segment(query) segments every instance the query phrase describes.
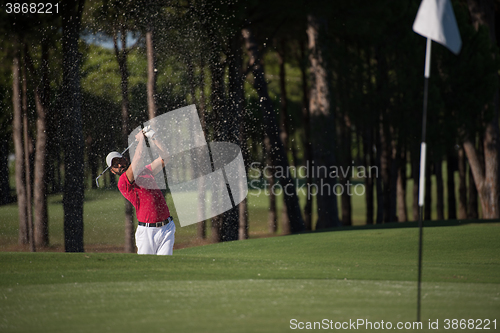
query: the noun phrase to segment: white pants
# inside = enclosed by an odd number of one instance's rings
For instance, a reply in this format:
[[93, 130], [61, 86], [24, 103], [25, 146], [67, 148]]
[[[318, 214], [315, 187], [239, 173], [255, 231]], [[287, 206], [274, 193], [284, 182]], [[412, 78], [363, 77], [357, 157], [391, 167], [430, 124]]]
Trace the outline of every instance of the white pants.
[[135, 233], [136, 245], [138, 249], [138, 254], [172, 255], [175, 238], [175, 232], [176, 228], [174, 222], [172, 221], [160, 228], [152, 227], [138, 226]]

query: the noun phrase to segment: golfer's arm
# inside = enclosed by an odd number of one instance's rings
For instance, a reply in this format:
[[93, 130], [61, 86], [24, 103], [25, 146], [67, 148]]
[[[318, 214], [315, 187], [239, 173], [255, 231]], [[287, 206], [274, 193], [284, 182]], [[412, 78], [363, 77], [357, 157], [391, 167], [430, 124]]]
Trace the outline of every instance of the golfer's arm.
[[159, 171], [160, 173], [161, 169], [165, 166], [165, 164], [164, 160], [160, 157], [159, 157], [151, 163], [151, 167], [153, 175], [156, 175]]
[[162, 168], [164, 168], [170, 157], [169, 156], [166, 149], [165, 148], [161, 141], [162, 140], [155, 140], [153, 141], [149, 141], [151, 142], [155, 145], [158, 150], [160, 157], [157, 158], [151, 165], [153, 174], [156, 174], [161, 171]]
[[137, 148], [135, 151], [134, 156], [130, 165], [127, 169], [126, 171], [126, 175], [130, 183], [132, 183], [135, 181], [134, 170], [136, 169], [143, 151], [144, 143], [144, 139], [140, 138], [138, 142]]
[[149, 141], [152, 142], [157, 147], [160, 157], [161, 158], [163, 162], [163, 167], [164, 165], [164, 164], [168, 163], [169, 157], [167, 150], [161, 141], [162, 140], [155, 140], [153, 141]]

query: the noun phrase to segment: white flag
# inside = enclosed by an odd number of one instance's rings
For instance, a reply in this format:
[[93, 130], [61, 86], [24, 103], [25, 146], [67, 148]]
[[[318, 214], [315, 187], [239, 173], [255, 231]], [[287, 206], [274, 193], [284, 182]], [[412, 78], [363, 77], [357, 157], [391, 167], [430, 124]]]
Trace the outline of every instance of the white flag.
[[450, 0], [422, 0], [415, 20], [413, 26], [413, 31], [419, 34], [443, 45], [457, 55], [460, 51], [462, 43], [456, 20]]

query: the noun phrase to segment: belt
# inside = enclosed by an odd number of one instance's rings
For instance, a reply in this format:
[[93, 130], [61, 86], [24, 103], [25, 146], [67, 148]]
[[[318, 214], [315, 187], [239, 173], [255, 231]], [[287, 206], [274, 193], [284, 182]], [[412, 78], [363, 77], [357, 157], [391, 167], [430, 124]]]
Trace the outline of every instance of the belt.
[[173, 222], [173, 218], [170, 216], [168, 219], [163, 221], [154, 223], [150, 223], [138, 222], [139, 227], [140, 226], [151, 227], [161, 227], [168, 224], [168, 223]]

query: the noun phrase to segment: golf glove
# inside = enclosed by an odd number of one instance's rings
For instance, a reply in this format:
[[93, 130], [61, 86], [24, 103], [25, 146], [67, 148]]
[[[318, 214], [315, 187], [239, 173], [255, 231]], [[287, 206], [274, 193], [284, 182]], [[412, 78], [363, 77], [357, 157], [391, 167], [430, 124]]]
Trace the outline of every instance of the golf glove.
[[156, 132], [152, 130], [150, 126], [146, 126], [142, 131], [145, 137], [149, 139], [154, 139], [155, 133]]

